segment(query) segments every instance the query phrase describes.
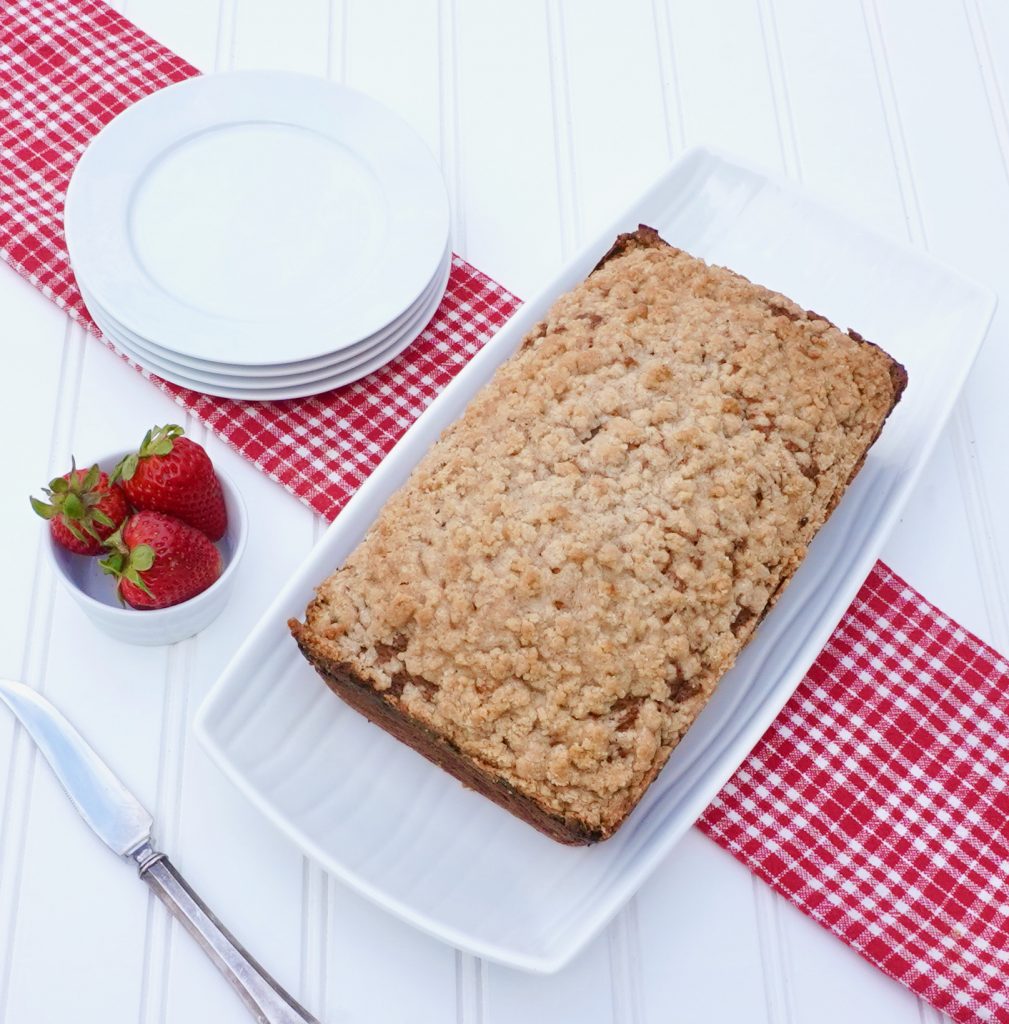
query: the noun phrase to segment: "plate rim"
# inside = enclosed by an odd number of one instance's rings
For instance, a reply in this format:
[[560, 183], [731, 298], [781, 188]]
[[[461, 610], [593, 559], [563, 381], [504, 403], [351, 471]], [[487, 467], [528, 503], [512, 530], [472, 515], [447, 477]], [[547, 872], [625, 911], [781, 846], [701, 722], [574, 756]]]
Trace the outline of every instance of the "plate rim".
[[[350, 385], [382, 369], [405, 351], [423, 333], [434, 318], [445, 296], [452, 268], [452, 260], [450, 255], [439, 272], [441, 287], [435, 287], [426, 305], [415, 311], [409, 326], [398, 334], [393, 341], [380, 347], [377, 351], [367, 353], [360, 362], [326, 378], [288, 386], [283, 384], [257, 389], [246, 389], [192, 379], [182, 383], [174, 373], [170, 377], [167, 372], [143, 359], [117, 336], [118, 332], [111, 332], [96, 319], [96, 323], [102, 332], [102, 337], [145, 372], [176, 386], [203, 395], [226, 400], [252, 402], [275, 402], [308, 398]], [[226, 386], [231, 393], [221, 394]]]
[[[423, 914], [360, 878], [284, 817], [229, 759], [207, 724], [231, 676], [240, 667], [246, 650], [254, 644], [260, 629], [270, 625], [302, 584], [299, 577], [312, 560], [317, 544], [299, 565], [233, 655], [197, 710], [193, 730], [213, 761], [270, 822], [327, 871], [369, 899], [420, 930], [480, 957], [535, 973], [550, 974], [562, 968], [584, 948], [648, 878], [733, 773], [794, 692], [795, 686], [760, 702], [758, 714], [739, 724], [715, 765], [692, 787], [680, 827], [668, 829], [611, 887], [565, 941], [557, 942], [549, 953], [532, 953], [468, 934]], [[688, 148], [600, 232], [582, 246], [522, 308], [535, 311], [549, 305], [565, 287], [561, 283], [578, 267], [592, 264], [606, 245], [635, 219], [640, 208], [666, 179], [696, 160], [711, 158], [755, 176], [839, 219], [860, 233], [918, 263], [927, 265], [975, 293], [978, 301], [978, 327], [970, 342], [973, 347], [947, 392], [947, 400], [917, 445], [921, 455], [904, 476], [897, 491], [848, 573], [855, 582], [840, 587], [794, 659], [811, 664], [864, 581], [926, 466], [987, 335], [997, 304], [997, 294], [989, 287], [903, 239], [895, 239], [863, 223], [838, 206], [775, 172], [712, 146], [698, 145]], [[392, 455], [413, 444], [413, 438], [446, 400], [467, 388], [496, 350], [518, 331], [519, 318], [513, 316], [459, 373], [407, 431], [325, 531], [337, 529], [349, 510], [367, 502]]]
[[[155, 360], [185, 365], [184, 361], [190, 361], [189, 370], [221, 376], [229, 376], [236, 380], [270, 381], [309, 374], [318, 376], [349, 361], [352, 369], [354, 357], [373, 351], [378, 351], [393, 338], [431, 302], [447, 264], [451, 269], [452, 247], [449, 242], [430, 281], [416, 301], [388, 325], [352, 346], [338, 350], [327, 357], [267, 365], [233, 363], [223, 364], [194, 357], [184, 356], [166, 349], [147, 339], [136, 340], [137, 334], [119, 322], [92, 294], [88, 285], [77, 278], [78, 288], [90, 315], [98, 322], [99, 318], [112, 324], [114, 330], [125, 335], [131, 347]], [[217, 367], [225, 366], [241, 372], [228, 373]]]
[[[363, 366], [372, 366], [360, 376], [378, 371], [385, 363], [374, 365], [374, 361], [382, 354], [389, 353], [386, 362], [390, 361], [422, 333], [433, 318], [445, 295], [452, 267], [451, 253], [447, 251], [422, 301], [411, 308], [396, 329], [386, 338], [358, 353], [351, 352], [347, 360], [311, 372], [311, 379], [287, 380], [283, 377], [272, 378], [261, 375], [249, 377], [233, 376], [234, 385], [206, 379], [163, 365], [161, 357], [146, 352], [125, 335], [122, 328], [100, 305], [90, 304], [82, 291], [88, 311], [104, 338], [144, 369], [171, 383], [217, 397], [239, 400], [280, 401], [275, 392], [288, 388], [299, 392], [285, 397], [309, 397], [303, 394], [304, 389], [340, 377], [344, 382], [335, 384], [326, 383], [322, 390], [309, 392], [314, 395], [351, 383], [361, 377], [345, 380], [346, 375]], [[245, 392], [244, 397], [233, 394], [220, 394], [205, 388], [226, 389], [230, 392]], [[262, 392], [271, 392], [271, 397], [261, 398]], [[301, 378], [302, 373], [287, 375]]]

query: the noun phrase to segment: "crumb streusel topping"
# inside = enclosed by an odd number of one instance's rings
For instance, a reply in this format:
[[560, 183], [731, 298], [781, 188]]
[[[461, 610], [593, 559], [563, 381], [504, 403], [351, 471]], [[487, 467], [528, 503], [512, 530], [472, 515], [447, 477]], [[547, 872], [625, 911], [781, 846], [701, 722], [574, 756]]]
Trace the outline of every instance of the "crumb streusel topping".
[[667, 758], [796, 566], [872, 441], [895, 398], [889, 356], [775, 294], [670, 247], [630, 247], [561, 299], [419, 465], [345, 565], [321, 586], [306, 623], [327, 651], [486, 769], [560, 814], [605, 830], [619, 823]]

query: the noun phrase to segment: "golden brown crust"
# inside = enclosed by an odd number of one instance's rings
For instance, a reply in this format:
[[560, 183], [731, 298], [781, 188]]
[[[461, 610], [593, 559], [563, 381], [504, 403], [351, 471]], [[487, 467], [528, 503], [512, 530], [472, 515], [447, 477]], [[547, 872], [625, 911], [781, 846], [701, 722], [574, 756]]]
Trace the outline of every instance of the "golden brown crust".
[[404, 711], [392, 693], [377, 690], [345, 663], [333, 662], [319, 644], [315, 635], [293, 618], [288, 624], [303, 654], [315, 667], [326, 684], [351, 707], [443, 769], [469, 788], [490, 799], [556, 841], [569, 845], [587, 845], [604, 838], [601, 833], [577, 821], [552, 814], [539, 803], [519, 792], [488, 766], [482, 766], [462, 752], [447, 739], [421, 724]]
[[667, 245], [650, 227], [620, 237], [586, 281], [561, 299], [426, 456], [342, 568], [321, 585], [304, 624], [291, 623], [299, 644], [330, 686], [365, 714], [468, 783], [561, 842], [587, 842], [610, 835], [630, 813], [804, 557], [807, 547], [858, 469], [907, 381], [903, 369], [873, 344], [778, 295]]
[[593, 273], [601, 269], [605, 264], [614, 259], [636, 249], [659, 248], [668, 247], [668, 243], [663, 240], [657, 230], [641, 223], [636, 231], [619, 234], [606, 254], [599, 261], [594, 268]]

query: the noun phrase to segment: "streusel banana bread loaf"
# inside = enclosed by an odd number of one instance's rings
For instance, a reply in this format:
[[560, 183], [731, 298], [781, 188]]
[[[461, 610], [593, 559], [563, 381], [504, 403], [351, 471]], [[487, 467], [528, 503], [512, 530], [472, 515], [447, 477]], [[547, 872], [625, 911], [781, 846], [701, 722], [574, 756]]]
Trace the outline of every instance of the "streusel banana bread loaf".
[[905, 370], [881, 349], [782, 296], [667, 245], [650, 227], [621, 237], [586, 281], [563, 296], [421, 462], [344, 565], [322, 583], [304, 621], [289, 624], [303, 653], [342, 699], [463, 781], [562, 843], [586, 843], [609, 837], [631, 812], [784, 587], [861, 464], [906, 384]]

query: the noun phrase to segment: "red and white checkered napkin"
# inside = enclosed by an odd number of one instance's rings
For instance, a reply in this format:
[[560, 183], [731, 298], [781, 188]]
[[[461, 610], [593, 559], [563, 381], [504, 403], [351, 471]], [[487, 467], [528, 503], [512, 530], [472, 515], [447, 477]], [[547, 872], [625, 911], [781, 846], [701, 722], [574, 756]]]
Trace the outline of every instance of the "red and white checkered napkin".
[[[959, 1021], [1009, 1021], [1009, 775], [1005, 763], [1009, 740], [1009, 665], [878, 564], [793, 699], [701, 820], [701, 827], [786, 897], [886, 972]], [[94, 333], [73, 281], [62, 238], [62, 199], [70, 172], [85, 143], [118, 111], [148, 92], [197, 72], [96, 0], [9, 0], [0, 11], [0, 249], [8, 263]], [[519, 304], [508, 292], [456, 257], [446, 298], [423, 336], [392, 364], [363, 381], [316, 398], [276, 403], [248, 403], [214, 399], [155, 381], [275, 479], [327, 517], [334, 515], [426, 405]]]
[[1009, 1020], [1009, 662], [927, 602], [883, 564], [878, 562], [828, 643], [781, 714], [699, 822], [701, 828], [788, 899], [884, 971], [960, 1022]]

